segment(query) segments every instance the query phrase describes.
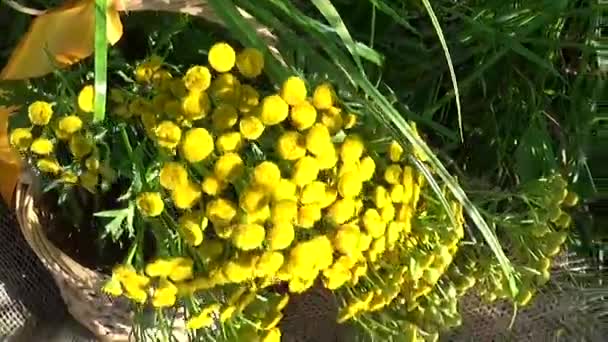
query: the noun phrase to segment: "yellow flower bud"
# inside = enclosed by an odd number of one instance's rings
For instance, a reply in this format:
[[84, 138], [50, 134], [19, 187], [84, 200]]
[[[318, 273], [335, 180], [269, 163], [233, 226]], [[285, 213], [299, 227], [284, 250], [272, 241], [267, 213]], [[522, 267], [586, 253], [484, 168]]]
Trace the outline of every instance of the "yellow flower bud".
[[334, 92], [330, 84], [325, 83], [316, 87], [313, 94], [313, 104], [317, 109], [321, 110], [325, 110], [330, 108], [333, 106]]
[[170, 121], [164, 121], [155, 127], [154, 132], [157, 139], [158, 144], [162, 147], [170, 149], [174, 149], [179, 144], [181, 137], [182, 132], [180, 128], [174, 123]]
[[298, 160], [294, 166], [292, 177], [293, 182], [298, 186], [302, 187], [312, 182], [317, 179], [318, 174], [320, 170], [319, 169], [318, 164], [315, 158], [308, 156], [304, 156]]
[[269, 126], [275, 125], [280, 123], [286, 119], [289, 112], [289, 108], [287, 103], [278, 95], [271, 95], [264, 98], [262, 102], [261, 107], [260, 118], [264, 125]]
[[208, 61], [210, 66], [217, 71], [222, 73], [230, 71], [234, 67], [236, 60], [236, 54], [233, 48], [229, 44], [222, 42], [214, 44], [210, 49], [208, 56]]
[[182, 164], [175, 162], [168, 162], [163, 165], [159, 175], [160, 183], [162, 187], [168, 190], [173, 190], [177, 187], [188, 182], [188, 172]]
[[244, 251], [255, 249], [261, 246], [264, 240], [265, 236], [265, 232], [264, 227], [258, 224], [238, 224], [235, 228], [231, 236], [231, 240], [234, 245], [238, 248]]
[[95, 88], [91, 85], [86, 85], [88, 86], [83, 87], [78, 96], [77, 104], [78, 102], [78, 108], [82, 111], [86, 113], [92, 113], [94, 110]]
[[292, 131], [287, 131], [279, 137], [277, 144], [277, 149], [279, 154], [283, 159], [288, 160], [297, 160], [305, 156], [306, 150], [304, 143], [303, 138], [298, 132]]
[[138, 195], [136, 200], [137, 206], [142, 215], [148, 217], [152, 217], [159, 216], [164, 209], [164, 204], [160, 193], [154, 192], [145, 192]]
[[213, 152], [214, 144], [212, 135], [204, 128], [193, 128], [187, 131], [181, 144], [181, 154], [188, 162], [195, 163], [199, 162], [205, 159]]
[[208, 68], [204, 66], [196, 65], [188, 69], [183, 77], [183, 84], [189, 91], [198, 92], [204, 91], [208, 89], [211, 83], [211, 74]]
[[29, 105], [28, 110], [28, 116], [32, 124], [41, 126], [45, 126], [49, 123], [53, 113], [52, 105], [50, 103], [42, 101], [36, 101]]
[[264, 67], [264, 57], [262, 53], [258, 50], [254, 48], [244, 48], [236, 57], [236, 64], [237, 68], [242, 75], [247, 78], [254, 78], [260, 75]]
[[30, 147], [30, 150], [34, 153], [43, 156], [47, 156], [51, 154], [54, 150], [54, 146], [52, 142], [48, 139], [44, 138], [36, 138], [32, 143]]
[[281, 89], [281, 96], [285, 101], [288, 105], [294, 106], [306, 100], [307, 92], [305, 81], [301, 78], [297, 76], [292, 76], [285, 80]]
[[290, 115], [291, 123], [296, 129], [301, 131], [309, 128], [315, 123], [317, 115], [316, 109], [309, 102], [303, 101], [293, 107]]
[[257, 140], [261, 136], [264, 131], [265, 127], [261, 120], [254, 116], [247, 116], [240, 120], [239, 126], [239, 130], [245, 139], [252, 140]]
[[30, 128], [17, 128], [13, 130], [12, 129], [9, 140], [12, 147], [21, 151], [25, 150], [29, 148], [32, 142], [33, 137]]

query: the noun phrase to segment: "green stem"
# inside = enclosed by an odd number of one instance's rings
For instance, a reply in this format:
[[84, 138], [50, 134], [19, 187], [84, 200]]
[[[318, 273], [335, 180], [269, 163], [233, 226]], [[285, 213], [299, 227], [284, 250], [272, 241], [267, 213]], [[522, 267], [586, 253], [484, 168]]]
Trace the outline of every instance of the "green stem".
[[95, 37], [94, 41], [95, 45], [94, 55], [95, 83], [94, 112], [93, 121], [95, 123], [99, 123], [103, 121], [105, 117], [106, 105], [107, 83], [107, 47], [108, 43], [107, 38], [107, 0], [95, 0]]
[[120, 131], [121, 137], [126, 147], [129, 158], [132, 158], [133, 154], [133, 149], [130, 143], [130, 141], [128, 135], [124, 126], [123, 125], [120, 129]]

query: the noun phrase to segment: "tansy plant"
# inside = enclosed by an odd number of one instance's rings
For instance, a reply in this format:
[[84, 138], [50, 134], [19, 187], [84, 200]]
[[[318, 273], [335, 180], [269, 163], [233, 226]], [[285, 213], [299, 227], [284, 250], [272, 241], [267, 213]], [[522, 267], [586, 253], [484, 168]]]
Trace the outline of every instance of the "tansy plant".
[[155, 307], [158, 326], [171, 333], [165, 313], [180, 307], [186, 312], [186, 326], [195, 340], [218, 333], [217, 327], [224, 327], [221, 336], [255, 336], [264, 341], [280, 341], [282, 311], [293, 295], [321, 285], [335, 294], [341, 307], [337, 322], [376, 320], [373, 315], [395, 305], [415, 308], [426, 303], [427, 296], [443, 286], [440, 281], [464, 236], [462, 206], [452, 198], [449, 202], [457, 220], [455, 226], [415, 166], [409, 161], [413, 156], [424, 162], [424, 153], [386, 138], [387, 132], [370, 117], [345, 105], [331, 81], [319, 80], [312, 83], [296, 75], [287, 78], [275, 92], [267, 80], [260, 77], [266, 60], [261, 52], [252, 48], [236, 49], [222, 41], [209, 48], [208, 65], [194, 65], [179, 73], [155, 55], [135, 67], [132, 87], [109, 87], [108, 119], [98, 124], [92, 121], [94, 94], [92, 85], [85, 85], [71, 101], [32, 101], [13, 122], [9, 142], [52, 188], [65, 192], [80, 187], [97, 196], [124, 184], [124, 193], [115, 199], [120, 208], [96, 213], [106, 224], [106, 237], [131, 243], [123, 263], [116, 265], [102, 290], [112, 296], [129, 298], [134, 305]]

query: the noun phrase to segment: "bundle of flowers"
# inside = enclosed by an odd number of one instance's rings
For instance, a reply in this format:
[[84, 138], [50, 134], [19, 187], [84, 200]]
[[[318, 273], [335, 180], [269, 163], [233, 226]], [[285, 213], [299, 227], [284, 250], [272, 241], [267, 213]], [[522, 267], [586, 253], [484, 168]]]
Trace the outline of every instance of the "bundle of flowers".
[[[334, 293], [339, 306], [338, 323], [355, 322], [370, 332], [387, 331], [387, 337], [434, 340], [442, 330], [459, 325], [458, 299], [480, 281], [488, 293], [500, 292], [503, 297], [511, 296], [496, 263], [476, 270], [479, 259], [493, 260], [484, 248], [460, 244], [465, 235], [463, 207], [444, 190], [452, 216], [411, 160], [425, 163], [425, 156], [413, 147], [400, 145], [362, 108], [350, 105], [330, 81], [292, 76], [276, 87], [262, 75], [265, 59], [260, 51], [249, 47], [237, 50], [223, 41], [210, 47], [207, 65], [195, 65], [182, 69], [166, 64], [156, 55], [134, 67], [133, 76], [119, 86], [110, 83], [107, 117], [103, 122], [93, 122], [94, 86], [85, 84], [74, 96], [53, 96], [30, 103], [12, 122], [10, 142], [50, 189], [63, 193], [85, 188], [94, 198], [117, 188], [125, 190], [95, 216], [106, 224], [105, 239], [129, 242], [124, 262], [114, 266], [103, 291], [113, 296], [128, 298], [134, 305], [155, 308], [157, 325], [171, 333], [163, 313], [177, 308], [185, 312], [186, 325], [192, 338], [237, 336], [243, 340], [280, 341], [283, 312], [293, 296], [318, 285]], [[544, 278], [548, 260], [565, 240], [561, 235], [540, 242], [543, 254], [536, 268]], [[552, 225], [569, 226], [569, 217], [557, 208], [545, 218]], [[560, 234], [530, 221], [538, 241], [547, 234]], [[562, 185], [560, 202], [573, 200]]]

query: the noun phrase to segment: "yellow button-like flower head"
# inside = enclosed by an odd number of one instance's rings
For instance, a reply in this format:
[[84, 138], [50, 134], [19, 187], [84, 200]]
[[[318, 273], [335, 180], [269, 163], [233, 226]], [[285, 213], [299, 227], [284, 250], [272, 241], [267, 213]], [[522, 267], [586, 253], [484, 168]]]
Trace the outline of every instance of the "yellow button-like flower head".
[[93, 151], [93, 142], [91, 138], [80, 134], [76, 134], [71, 137], [69, 144], [69, 148], [74, 157], [78, 159], [82, 158], [86, 156]]
[[271, 95], [264, 98], [261, 105], [260, 118], [265, 125], [270, 126], [278, 124], [284, 121], [287, 117], [289, 113], [289, 107], [287, 103], [278, 95]]
[[336, 250], [346, 255], [356, 255], [359, 251], [360, 230], [356, 225], [350, 224], [339, 226], [333, 240], [333, 244]]
[[332, 143], [330, 134], [328, 129], [325, 125], [317, 123], [311, 127], [306, 136], [306, 147], [309, 151], [315, 155], [320, 155], [324, 154]]
[[152, 298], [152, 302], [153, 306], [158, 308], [169, 307], [173, 306], [175, 304], [176, 298], [178, 291], [177, 287], [169, 281], [165, 279], [160, 279], [158, 286], [155, 290]]
[[237, 68], [241, 74], [245, 77], [250, 78], [254, 78], [258, 76], [262, 73], [264, 66], [264, 57], [262, 53], [258, 50], [254, 48], [245, 48], [237, 55], [236, 60], [236, 64]]
[[9, 140], [12, 147], [21, 151], [25, 150], [29, 148], [32, 142], [33, 137], [30, 128], [17, 128], [13, 130], [12, 129]]
[[57, 174], [61, 171], [61, 167], [58, 162], [54, 159], [48, 158], [45, 158], [38, 160], [36, 164], [37, 167], [41, 172], [53, 174]]
[[307, 204], [299, 208], [298, 213], [297, 225], [302, 228], [312, 228], [316, 222], [321, 219], [321, 207], [317, 204]]
[[78, 107], [80, 110], [86, 113], [92, 113], [94, 110], [95, 88], [91, 85], [86, 85], [88, 86], [83, 87], [79, 93], [77, 101]]
[[235, 228], [231, 237], [232, 243], [238, 248], [244, 251], [252, 250], [257, 248], [261, 246], [264, 240], [265, 236], [265, 232], [264, 227], [258, 224], [239, 224]]
[[216, 161], [214, 168], [214, 174], [220, 181], [229, 183], [233, 182], [239, 178], [243, 174], [244, 170], [244, 165], [243, 161], [239, 155], [235, 153], [231, 152], [223, 155]]
[[189, 181], [176, 186], [173, 190], [171, 194], [172, 196], [172, 200], [176, 208], [181, 209], [190, 209], [198, 202], [201, 197], [201, 191], [199, 185], [191, 181]]
[[300, 202], [303, 204], [319, 203], [320, 204], [325, 201], [326, 189], [326, 183], [319, 181], [313, 181], [305, 186], [302, 190], [300, 196]]
[[53, 144], [49, 139], [43, 138], [36, 138], [32, 143], [30, 149], [33, 153], [44, 156], [46, 156], [52, 153], [54, 149], [54, 145]]
[[186, 88], [191, 91], [198, 91], [196, 92], [204, 91], [208, 89], [211, 83], [211, 74], [208, 68], [204, 66], [197, 65], [189, 68], [186, 72], [183, 78], [183, 82]]
[[222, 42], [214, 44], [210, 49], [208, 56], [208, 61], [212, 68], [217, 71], [222, 73], [230, 71], [234, 67], [236, 60], [236, 54], [233, 48], [229, 44]]
[[269, 198], [267, 192], [263, 188], [259, 187], [249, 187], [241, 193], [239, 200], [240, 207], [247, 213], [253, 213], [258, 211], [268, 204]]
[[254, 183], [265, 188], [270, 189], [274, 188], [281, 179], [281, 172], [278, 166], [274, 163], [270, 161], [264, 161], [257, 165], [254, 169], [253, 173], [253, 177]]
[[360, 160], [359, 167], [359, 174], [362, 180], [364, 181], [368, 181], [372, 179], [375, 171], [376, 166], [374, 161], [371, 157], [367, 156]]
[[349, 135], [344, 141], [341, 147], [340, 154], [341, 158], [344, 163], [354, 163], [358, 162], [362, 155], [364, 151], [364, 147], [363, 143], [358, 136]]
[[290, 246], [293, 241], [295, 236], [295, 232], [293, 224], [286, 222], [275, 222], [268, 232], [267, 241], [268, 239], [268, 245], [271, 250], [281, 250], [286, 248]]
[[334, 92], [330, 84], [325, 83], [316, 87], [313, 96], [313, 104], [317, 109], [321, 110], [325, 110], [330, 108], [333, 106]]
[[[189, 246], [199, 246], [203, 241], [203, 227], [201, 225], [202, 220], [198, 219], [193, 215], [186, 215], [181, 217], [179, 221], [179, 231], [181, 235]], [[206, 218], [202, 221], [206, 222]]]
[[158, 144], [162, 147], [169, 149], [175, 149], [179, 143], [181, 138], [182, 133], [180, 127], [171, 121], [164, 121], [155, 127], [154, 132], [157, 139]]
[[47, 125], [52, 117], [53, 113], [52, 105], [50, 103], [42, 101], [36, 101], [29, 105], [28, 110], [28, 115], [30, 120], [32, 124], [42, 126]]
[[212, 196], [216, 196], [224, 189], [225, 185], [225, 183], [221, 182], [217, 177], [213, 176], [208, 176], [203, 179], [203, 181], [201, 185], [203, 192], [207, 194]]
[[253, 86], [245, 84], [241, 86], [239, 106], [238, 107], [239, 111], [246, 114], [251, 112], [258, 106], [259, 102], [259, 94], [257, 90]]
[[389, 157], [392, 162], [398, 162], [400, 161], [403, 154], [403, 149], [399, 143], [393, 140], [390, 145], [389, 148]]
[[192, 128], [186, 132], [180, 148], [182, 156], [188, 161], [192, 163], [196, 163], [205, 159], [213, 152], [214, 144], [211, 134], [204, 128]]
[[360, 176], [357, 172], [353, 171], [349, 171], [341, 175], [339, 179], [338, 186], [338, 190], [341, 196], [345, 198], [353, 198], [358, 196], [361, 192], [363, 184]]
[[231, 152], [239, 150], [243, 143], [243, 138], [240, 132], [226, 132], [219, 136], [216, 141], [217, 150], [221, 153]]
[[400, 165], [396, 164], [390, 164], [385, 171], [384, 175], [384, 179], [390, 184], [401, 184], [402, 169]]
[[160, 193], [156, 192], [145, 192], [138, 195], [136, 200], [137, 206], [142, 215], [148, 217], [154, 217], [160, 215], [164, 209], [164, 204]]
[[297, 160], [305, 156], [306, 152], [306, 147], [305, 142], [302, 136], [298, 132], [292, 131], [288, 131], [281, 135], [277, 143], [277, 150], [282, 159], [289, 160]]
[[351, 218], [352, 218], [355, 212], [355, 203], [353, 199], [348, 198], [344, 198], [336, 201], [329, 207], [328, 216], [335, 221], [334, 222], [338, 224], [342, 224], [346, 222]]
[[292, 106], [290, 117], [292, 125], [297, 129], [301, 131], [309, 128], [315, 123], [317, 116], [316, 108], [306, 101], [303, 101], [293, 107]]
[[213, 224], [215, 226], [226, 226], [230, 224], [232, 220], [236, 217], [237, 212], [237, 208], [235, 204], [228, 200], [222, 198], [218, 198], [208, 203], [206, 209], [206, 214], [209, 219]]
[[297, 76], [292, 76], [285, 80], [281, 89], [281, 96], [285, 101], [288, 105], [294, 106], [306, 100], [307, 92], [305, 81], [301, 78]]
[[319, 172], [318, 161], [314, 158], [309, 156], [305, 156], [299, 159], [294, 166], [292, 177], [293, 182], [298, 186], [302, 187], [316, 180]]
[[168, 162], [163, 165], [159, 175], [160, 183], [162, 187], [168, 190], [173, 190], [180, 185], [185, 184], [188, 180], [188, 172], [182, 164], [175, 162]]
[[298, 214], [298, 210], [297, 201], [288, 199], [283, 199], [272, 204], [271, 213], [271, 218], [273, 223], [280, 223], [282, 222], [291, 223], [295, 222], [295, 220]]
[[244, 138], [250, 140], [257, 140], [261, 136], [264, 131], [265, 127], [261, 120], [254, 116], [248, 116], [241, 119], [239, 125], [239, 129]]
[[256, 265], [256, 269], [254, 274], [258, 277], [274, 276], [281, 267], [283, 265], [284, 259], [283, 255], [279, 252], [273, 251], [265, 251], [261, 256], [258, 261]]
[[81, 130], [83, 125], [81, 118], [75, 115], [72, 115], [61, 118], [58, 124], [58, 129], [65, 133], [69, 135], [71, 135]]
[[365, 212], [362, 219], [364, 227], [370, 235], [374, 238], [378, 238], [383, 235], [386, 228], [386, 222], [383, 221], [380, 215], [377, 210], [372, 208], [368, 208]]
[[238, 119], [238, 115], [237, 110], [233, 105], [225, 103], [220, 103], [214, 110], [212, 114], [212, 123], [215, 130], [220, 131], [229, 129], [237, 123]]

